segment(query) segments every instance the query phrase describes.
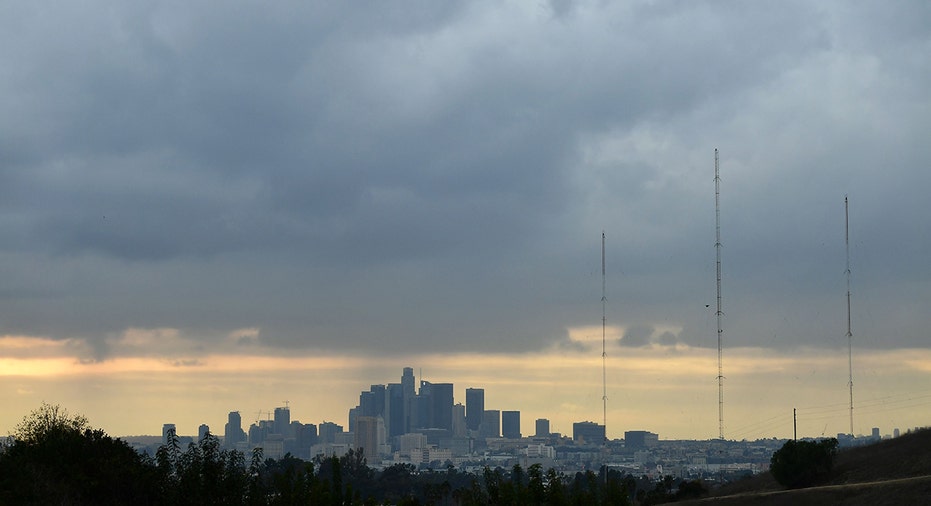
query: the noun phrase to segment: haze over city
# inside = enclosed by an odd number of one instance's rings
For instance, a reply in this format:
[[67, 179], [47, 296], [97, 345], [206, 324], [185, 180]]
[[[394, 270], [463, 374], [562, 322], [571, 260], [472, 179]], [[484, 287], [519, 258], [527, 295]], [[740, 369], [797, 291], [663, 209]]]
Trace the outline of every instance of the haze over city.
[[650, 430], [666, 440], [718, 438], [714, 150], [720, 149], [725, 438], [791, 437], [793, 408], [798, 408], [800, 437], [849, 432], [844, 197], [849, 196], [854, 433], [926, 426], [931, 420], [930, 268], [931, 164], [931, 3], [877, 2], [427, 2], [124, 3], [95, 0], [76, 4], [0, 3], [0, 328], [0, 432], [5, 434], [42, 402], [61, 405], [114, 435], [159, 434], [165, 422], [190, 435], [204, 422], [219, 432], [229, 411], [240, 411], [246, 423], [288, 400], [293, 420], [342, 423], [367, 386], [396, 380], [401, 367], [413, 367], [418, 379], [454, 384], [457, 403], [469, 387], [484, 388], [487, 408], [521, 410], [522, 432], [532, 434], [534, 418], [548, 418], [554, 432], [570, 433], [573, 421], [602, 421], [602, 232], [606, 238], [606, 436], [619, 439], [626, 430]]

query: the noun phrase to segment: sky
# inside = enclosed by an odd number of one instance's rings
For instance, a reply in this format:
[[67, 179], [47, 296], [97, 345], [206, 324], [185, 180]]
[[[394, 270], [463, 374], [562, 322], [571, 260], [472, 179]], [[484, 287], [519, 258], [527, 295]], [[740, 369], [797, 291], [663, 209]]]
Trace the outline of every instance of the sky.
[[[0, 2], [0, 406], [0, 432], [7, 433], [44, 401], [83, 415], [112, 435], [160, 434], [162, 423], [176, 423], [180, 434], [194, 434], [202, 422], [221, 435], [228, 411], [240, 411], [248, 424], [288, 401], [293, 420], [344, 424], [362, 389], [399, 381], [402, 367], [413, 367], [419, 380], [454, 383], [457, 403], [467, 387], [486, 388], [486, 409], [520, 410], [523, 434], [532, 434], [534, 418], [549, 418], [553, 430], [570, 435], [573, 421], [604, 422], [612, 439], [627, 430], [651, 430], [666, 439], [719, 437], [714, 150], [719, 156], [722, 287], [724, 434], [729, 439], [791, 436], [794, 407], [801, 436], [850, 432], [849, 381], [852, 370], [855, 434], [931, 424], [931, 267], [931, 198], [931, 4], [924, 2], [539, 1], [511, 2], [127, 2], [95, 0], [78, 4]], [[851, 293], [851, 349], [847, 337], [847, 280]], [[845, 198], [849, 199], [849, 240], [845, 240]]]

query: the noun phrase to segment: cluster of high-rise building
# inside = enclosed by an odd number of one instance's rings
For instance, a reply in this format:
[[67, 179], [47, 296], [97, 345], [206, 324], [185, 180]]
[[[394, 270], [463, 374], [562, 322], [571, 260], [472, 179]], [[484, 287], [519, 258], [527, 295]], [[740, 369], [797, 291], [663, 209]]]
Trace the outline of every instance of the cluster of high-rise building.
[[[311, 459], [317, 456], [343, 455], [352, 450], [363, 452], [369, 466], [378, 466], [405, 463], [442, 469], [451, 464], [476, 473], [486, 466], [510, 468], [516, 463], [528, 469], [533, 463], [567, 472], [597, 468], [603, 464], [632, 474], [661, 478], [666, 475], [692, 479], [732, 479], [734, 474], [763, 472], [768, 468], [770, 455], [785, 442], [776, 438], [753, 441], [660, 441], [658, 434], [641, 430], [625, 430], [623, 439], [607, 440], [604, 425], [589, 421], [573, 422], [571, 437], [551, 432], [549, 419], [535, 419], [533, 436], [521, 434], [521, 413], [517, 410], [486, 409], [484, 388], [465, 388], [465, 405], [454, 401], [454, 384], [415, 380], [413, 368], [404, 368], [399, 383], [377, 384], [359, 394], [358, 404], [348, 411], [348, 428], [326, 420], [318, 425], [291, 420], [289, 405], [262, 414], [244, 431], [242, 416], [236, 411], [229, 413], [222, 437], [224, 447], [247, 453], [261, 447], [265, 457], [278, 459], [289, 453], [298, 458]], [[869, 439], [838, 434], [842, 446], [861, 444]], [[172, 423], [163, 427], [163, 444], [176, 428]], [[198, 439], [202, 439], [210, 430], [205, 424], [198, 428]], [[192, 436], [179, 437], [182, 447], [194, 441]], [[152, 453], [156, 448], [147, 445], [136, 449]], [[879, 440], [879, 431], [877, 427], [869, 440]]]
[[417, 435], [429, 445], [439, 446], [458, 452], [471, 452], [484, 446], [483, 441], [488, 438], [521, 439], [520, 412], [516, 410], [485, 410], [484, 388], [466, 388], [466, 405], [455, 402], [453, 383], [438, 383], [422, 380], [416, 390], [413, 369], [404, 367], [400, 383], [372, 385], [368, 391], [361, 392], [358, 405], [349, 411], [349, 432], [354, 434], [353, 442], [356, 448], [361, 448], [367, 455], [385, 455], [401, 451], [413, 437], [402, 438], [408, 435]]
[[[245, 430], [239, 411], [230, 412], [223, 433], [223, 443], [225, 447], [246, 452], [261, 446], [266, 457], [279, 458], [288, 452], [302, 459], [318, 455], [344, 454], [350, 449], [361, 450], [371, 460], [382, 458], [414, 462], [446, 461], [521, 442], [526, 446], [533, 446], [531, 453], [549, 455], [546, 445], [552, 436], [548, 419], [538, 419], [535, 423], [536, 432], [532, 437], [522, 438], [520, 410], [486, 409], [484, 388], [466, 388], [464, 405], [454, 400], [454, 384], [422, 381], [417, 385], [412, 367], [405, 367], [398, 383], [377, 384], [360, 393], [358, 404], [348, 411], [348, 428], [332, 422], [324, 422], [318, 425], [291, 420], [289, 406], [278, 407], [264, 419], [258, 419]], [[573, 439], [582, 443], [598, 445], [605, 443], [605, 427], [593, 422], [578, 422], [573, 426]], [[163, 430], [163, 438], [175, 425], [166, 423]], [[198, 430], [200, 439], [209, 430], [205, 424]]]
[[[315, 424], [292, 420], [289, 405], [261, 414], [246, 430], [239, 411], [230, 412], [222, 436], [223, 446], [247, 453], [260, 446], [265, 457], [278, 459], [289, 453], [298, 458], [310, 459], [319, 455], [343, 455], [350, 450], [363, 451], [369, 465], [376, 466], [400, 462], [444, 468], [451, 463], [469, 470], [501, 465], [506, 468], [518, 463], [526, 468], [535, 463], [568, 471], [596, 468], [603, 464], [637, 474], [662, 476], [666, 473], [681, 477], [706, 476], [710, 473], [759, 472], [766, 469], [773, 452], [784, 440], [771, 439], [756, 441], [660, 441], [658, 434], [641, 430], [624, 431], [624, 440], [607, 440], [604, 425], [589, 421], [574, 422], [571, 436], [551, 432], [549, 419], [535, 419], [533, 436], [521, 434], [521, 413], [517, 410], [486, 409], [484, 388], [465, 388], [465, 405], [455, 402], [453, 384], [424, 381], [416, 382], [412, 368], [404, 368], [399, 383], [377, 384], [360, 393], [358, 403], [348, 411], [348, 427], [327, 421]], [[867, 438], [844, 438], [838, 435], [842, 445], [857, 444]], [[174, 423], [163, 426], [163, 444], [175, 429]], [[205, 424], [198, 428], [198, 439], [202, 439], [210, 430]], [[194, 441], [192, 436], [180, 437], [182, 447]], [[871, 439], [879, 439], [877, 427]], [[154, 451], [148, 447], [139, 450]]]

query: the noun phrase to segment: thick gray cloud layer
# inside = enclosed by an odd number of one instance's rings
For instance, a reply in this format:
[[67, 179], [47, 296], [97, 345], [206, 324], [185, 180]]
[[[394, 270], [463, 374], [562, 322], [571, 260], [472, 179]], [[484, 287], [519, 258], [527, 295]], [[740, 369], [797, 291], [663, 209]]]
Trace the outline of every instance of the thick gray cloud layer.
[[241, 327], [259, 327], [262, 341], [274, 346], [409, 352], [413, 350], [533, 350], [566, 338], [566, 327], [601, 323], [600, 231], [608, 234], [609, 322], [629, 328], [627, 344], [683, 342], [714, 347], [714, 148], [721, 148], [726, 334], [730, 346], [844, 345], [844, 194], [851, 198], [851, 250], [858, 347], [926, 346], [931, 271], [928, 267], [931, 170], [931, 9], [926, 2], [786, 2], [771, 6], [739, 2], [577, 3], [422, 2], [217, 4], [96, 2], [52, 7], [12, 2], [0, 7], [0, 227], [0, 323], [4, 333], [85, 338], [105, 357], [107, 340], [129, 327], [173, 327], [211, 347], [215, 337]]

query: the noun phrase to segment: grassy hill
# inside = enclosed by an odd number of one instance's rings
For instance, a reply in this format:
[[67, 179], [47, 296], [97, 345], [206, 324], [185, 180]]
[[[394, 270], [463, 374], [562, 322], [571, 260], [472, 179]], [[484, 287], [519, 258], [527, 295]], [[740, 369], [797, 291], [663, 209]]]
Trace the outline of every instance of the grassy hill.
[[682, 503], [697, 505], [812, 505], [823, 506], [831, 504], [858, 505], [879, 505], [924, 504], [931, 495], [931, 430], [925, 429], [871, 445], [842, 450], [837, 455], [832, 473], [821, 486], [795, 490], [786, 490], [767, 473], [722, 487], [714, 491], [710, 497], [701, 500]]

